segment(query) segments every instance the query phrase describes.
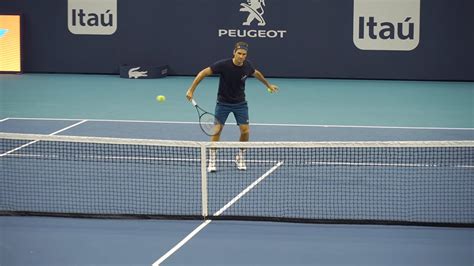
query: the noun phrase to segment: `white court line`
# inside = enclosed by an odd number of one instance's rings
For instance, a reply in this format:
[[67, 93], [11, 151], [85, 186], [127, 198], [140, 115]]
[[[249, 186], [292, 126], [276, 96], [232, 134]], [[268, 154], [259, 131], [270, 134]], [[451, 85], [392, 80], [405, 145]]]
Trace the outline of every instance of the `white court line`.
[[[413, 127], [391, 126], [384, 126], [362, 125], [327, 125], [305, 124], [290, 124], [268, 123], [252, 123], [251, 126], [265, 126], [288, 127], [311, 127], [334, 128], [359, 128], [382, 129], [398, 129], [421, 130], [463, 130], [474, 131], [474, 128], [460, 128], [438, 127]], [[163, 121], [131, 120], [119, 120], [97, 119], [85, 119], [51, 118], [24, 118], [12, 117], [7, 119], [30, 120], [61, 120], [68, 121], [85, 120], [93, 122], [113, 122], [136, 123], [141, 123], [164, 124], [200, 124], [197, 122], [175, 121]]]
[[[304, 165], [314, 165], [345, 166], [379, 166], [386, 167], [384, 166], [393, 167], [442, 167], [446, 167], [445, 165], [429, 164], [412, 164], [404, 163], [406, 164], [394, 163], [361, 163], [339, 162], [305, 162]], [[452, 165], [453, 167], [464, 168], [474, 168], [474, 165]]]
[[[14, 149], [6, 152], [2, 154], [0, 154], [0, 157], [2, 157], [9, 154], [35, 143], [39, 141], [37, 140], [33, 141], [32, 141]], [[59, 130], [48, 135], [55, 135], [59, 133], [64, 131], [81, 124], [87, 121], [88, 120], [83, 120], [79, 122], [65, 128]]]
[[81, 124], [88, 121], [89, 120], [83, 120], [81, 121], [70, 126], [69, 126], [57, 131], [50, 134], [48, 135], [55, 135], [62, 132], [67, 130], [71, 128]]
[[3, 118], [5, 119], [1, 119], [0, 122], [3, 122], [11, 118]]
[[[235, 197], [214, 214], [214, 216], [218, 216], [222, 214], [226, 210], [252, 189], [284, 163], [281, 161], [274, 166], [261, 176]], [[165, 254], [152, 264], [152, 266], [158, 266], [164, 261], [178, 250], [200, 231], [213, 221], [209, 219], [210, 220], [206, 220], [189, 234], [182, 240], [172, 248]]]
[[[94, 160], [124, 160], [147, 161], [154, 161], [177, 162], [201, 162], [201, 157], [197, 158], [184, 158], [162, 157], [154, 157], [122, 156], [94, 156], [76, 155], [76, 158]], [[42, 158], [46, 159], [51, 158], [62, 158], [57, 154], [53, 154], [31, 153], [26, 154], [14, 154], [10, 156], [21, 158]], [[246, 160], [247, 163], [259, 163], [257, 164], [266, 163], [277, 163], [277, 161], [263, 160]], [[235, 162], [235, 160], [216, 160], [216, 162], [227, 163], [231, 162]]]
[[243, 196], [256, 186], [256, 185], [262, 181], [279, 167], [283, 164], [283, 161], [280, 161], [263, 175], [256, 180], [250, 185], [225, 205], [220, 210], [215, 213], [214, 212], [214, 216], [218, 216], [220, 215]]
[[[302, 165], [306, 165], [310, 166], [312, 165], [319, 166], [317, 165], [326, 166], [354, 166], [387, 167], [411, 167], [415, 168], [424, 167], [434, 168], [435, 167], [446, 167], [445, 165], [429, 164], [412, 164], [404, 163], [406, 164], [394, 163], [362, 163], [340, 162], [314, 162], [311, 161], [307, 162], [303, 162]], [[76, 158], [92, 160], [122, 160], [145, 161], [154, 161], [177, 162], [196, 162], [201, 161], [201, 158], [183, 158], [161, 157], [148, 157], [126, 156], [84, 156], [78, 155]], [[50, 155], [29, 153], [30, 154], [13, 154], [10, 156], [21, 158], [39, 158], [46, 159], [53, 158], [57, 159], [62, 158], [56, 154], [48, 154]], [[246, 160], [247, 163], [277, 163], [277, 161], [263, 160]], [[452, 165], [452, 167], [463, 168], [474, 168], [474, 165]], [[235, 160], [217, 160], [217, 162], [227, 163], [231, 162], [235, 162]], [[5, 153], [0, 156], [6, 155]]]

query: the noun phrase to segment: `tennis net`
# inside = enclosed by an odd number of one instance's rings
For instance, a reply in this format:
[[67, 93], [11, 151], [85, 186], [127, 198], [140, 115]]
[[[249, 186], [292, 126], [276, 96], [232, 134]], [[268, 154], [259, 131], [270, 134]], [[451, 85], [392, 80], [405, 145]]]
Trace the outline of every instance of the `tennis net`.
[[[329, 223], [349, 223], [474, 226], [474, 141], [384, 142], [217, 142], [168, 141], [0, 133], [0, 160], [2, 176], [0, 182], [0, 215], [42, 215], [92, 217], [137, 217], [193, 219], [226, 219]], [[215, 162], [216, 172], [208, 172], [209, 161]], [[236, 156], [240, 157], [246, 169], [236, 163]]]

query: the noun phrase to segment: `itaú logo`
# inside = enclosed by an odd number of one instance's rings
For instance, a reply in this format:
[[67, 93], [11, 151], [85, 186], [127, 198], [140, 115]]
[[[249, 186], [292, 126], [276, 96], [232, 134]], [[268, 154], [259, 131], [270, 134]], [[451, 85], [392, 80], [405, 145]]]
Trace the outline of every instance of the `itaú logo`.
[[[276, 29], [270, 29], [262, 28], [267, 25], [267, 23], [264, 17], [265, 12], [264, 8], [266, 7], [265, 0], [248, 0], [245, 2], [240, 4], [240, 8], [239, 11], [247, 15], [241, 25], [246, 27], [234, 29], [218, 29], [218, 37], [239, 38], [284, 38], [288, 30]], [[257, 26], [257, 29], [253, 28], [247, 28], [251, 26]]]
[[117, 0], [68, 0], [68, 29], [72, 34], [85, 35], [113, 35], [117, 29]]
[[354, 46], [362, 50], [388, 50], [409, 51], [414, 49], [418, 46], [420, 37], [420, 0], [354, 0], [353, 37]]

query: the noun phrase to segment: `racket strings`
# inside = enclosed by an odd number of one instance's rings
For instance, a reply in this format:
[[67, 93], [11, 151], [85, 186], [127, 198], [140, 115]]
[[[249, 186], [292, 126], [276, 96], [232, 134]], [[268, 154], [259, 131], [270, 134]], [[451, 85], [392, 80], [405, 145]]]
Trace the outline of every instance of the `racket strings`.
[[208, 135], [213, 136], [218, 134], [219, 132], [219, 127], [216, 127], [216, 124], [220, 123], [219, 122], [215, 116], [209, 113], [204, 113], [206, 114], [201, 115], [200, 120], [200, 125], [203, 131]]

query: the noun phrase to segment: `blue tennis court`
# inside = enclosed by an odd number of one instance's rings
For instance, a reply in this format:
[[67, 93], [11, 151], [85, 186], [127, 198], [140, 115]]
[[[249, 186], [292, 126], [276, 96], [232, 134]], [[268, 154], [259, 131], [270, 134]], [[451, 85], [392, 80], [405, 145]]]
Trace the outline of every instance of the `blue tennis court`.
[[[1, 216], [0, 265], [234, 265], [473, 265], [474, 232], [470, 226], [448, 227], [359, 224], [300, 223], [255, 221], [141, 219], [131, 216], [121, 219], [109, 219], [15, 216]], [[360, 212], [384, 221], [399, 217], [407, 205], [415, 205], [415, 217], [438, 219], [438, 211], [448, 216], [441, 219], [459, 218], [463, 224], [473, 224], [474, 167], [470, 150], [448, 166], [449, 156], [443, 151], [436, 155], [443, 166], [414, 167], [423, 160], [410, 156], [410, 166], [379, 161], [376, 166], [367, 154], [355, 161], [351, 155], [342, 161], [319, 157], [310, 152], [302, 153], [293, 163], [291, 150], [276, 150], [284, 154], [264, 156], [266, 150], [247, 149], [248, 169], [244, 172], [236, 170], [232, 157], [239, 149], [231, 149], [231, 153], [220, 152], [218, 171], [207, 175], [210, 214], [222, 211], [222, 216], [270, 216], [274, 215], [301, 216], [334, 216], [340, 220], [339, 212], [358, 214], [358, 206], [367, 206]], [[473, 101], [474, 87], [472, 83], [338, 80], [274, 79], [281, 88], [279, 94], [269, 94], [251, 79], [247, 86], [251, 120], [251, 141], [267, 142], [474, 141]], [[3, 180], [1, 200], [7, 206], [13, 198], [17, 208], [51, 208], [41, 210], [48, 213], [64, 209], [74, 212], [77, 204], [103, 214], [159, 213], [172, 216], [201, 214], [201, 193], [189, 187], [199, 187], [200, 149], [175, 148], [144, 153], [135, 146], [126, 150], [117, 149], [112, 155], [101, 151], [74, 153], [85, 145], [71, 143], [49, 154], [42, 144], [27, 140], [1, 142]], [[25, 74], [0, 76], [2, 104], [0, 116], [0, 132], [58, 136], [205, 142], [209, 139], [200, 131], [193, 108], [185, 99], [185, 90], [192, 80], [188, 77], [169, 77], [157, 80], [124, 80], [112, 76]], [[218, 79], [208, 78], [196, 96], [206, 108], [213, 108]], [[237, 126], [231, 122], [221, 135], [224, 142], [237, 140], [239, 135]], [[30, 176], [48, 180], [52, 187], [46, 191], [30, 180]], [[439, 183], [428, 180], [438, 172], [451, 174]], [[433, 189], [423, 199], [409, 196], [427, 188]], [[314, 213], [306, 214], [307, 204], [321, 206]], [[166, 95], [167, 100], [161, 104], [154, 100], [157, 94]], [[331, 190], [335, 183], [345, 183], [345, 190]], [[160, 175], [159, 185], [140, 181], [154, 180], [153, 175]], [[319, 191], [304, 192], [306, 187], [321, 187]], [[101, 180], [114, 180], [103, 190]], [[420, 183], [409, 183], [421, 175]], [[30, 164], [19, 164], [29, 160], [35, 161]], [[294, 179], [305, 180], [294, 184]], [[371, 186], [376, 179], [382, 180]]]

